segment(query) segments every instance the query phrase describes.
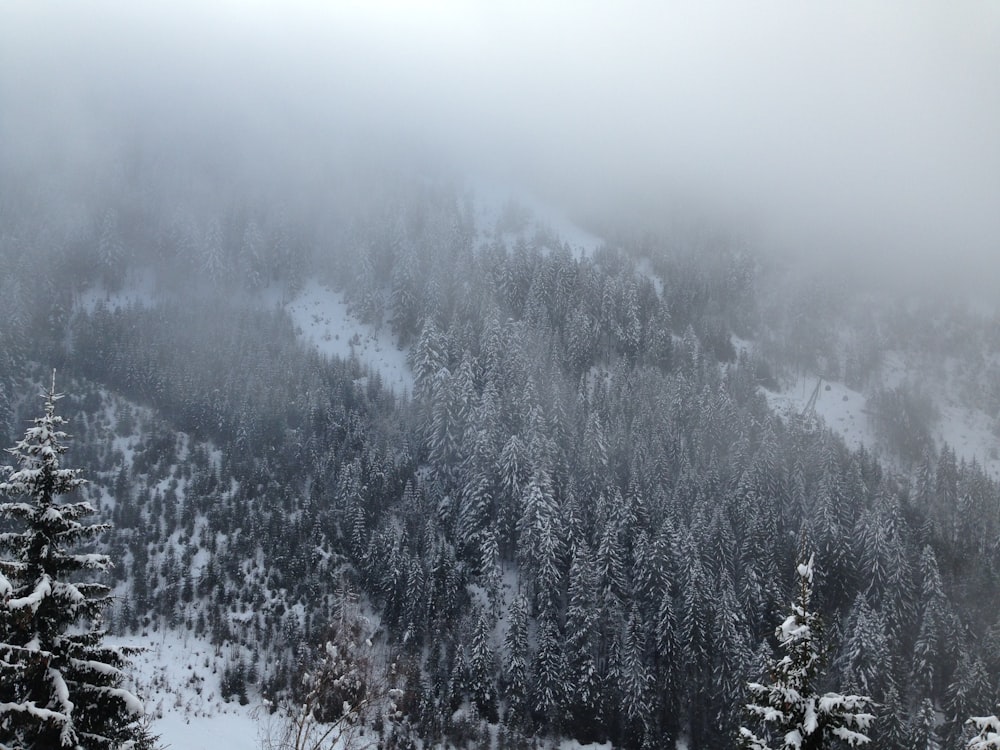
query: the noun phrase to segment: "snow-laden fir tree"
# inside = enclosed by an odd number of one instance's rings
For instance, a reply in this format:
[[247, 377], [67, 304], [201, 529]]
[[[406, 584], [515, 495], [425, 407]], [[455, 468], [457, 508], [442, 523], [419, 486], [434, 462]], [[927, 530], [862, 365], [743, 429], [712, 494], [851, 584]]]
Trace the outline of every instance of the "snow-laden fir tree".
[[978, 731], [977, 735], [970, 740], [968, 744], [969, 750], [1000, 750], [1000, 719], [995, 715], [971, 718], [966, 722]]
[[495, 680], [497, 658], [490, 638], [496, 619], [490, 617], [486, 608], [482, 608], [478, 612], [470, 650], [468, 683], [471, 697], [480, 715], [494, 724], [498, 719], [497, 705], [497, 692]]
[[10, 450], [18, 465], [6, 468], [7, 481], [0, 483], [0, 494], [22, 500], [0, 503], [0, 514], [6, 529], [0, 536], [0, 566], [0, 748], [132, 748], [136, 750], [154, 745], [142, 724], [143, 707], [134, 695], [123, 688], [123, 669], [128, 663], [125, 651], [102, 645], [101, 613], [110, 598], [108, 586], [88, 580], [93, 574], [106, 572], [112, 564], [106, 555], [73, 551], [108, 528], [108, 524], [86, 524], [81, 521], [95, 512], [87, 502], [61, 503], [59, 498], [85, 484], [78, 470], [60, 468], [60, 456], [66, 451], [62, 417], [55, 415], [57, 396], [54, 386], [44, 395], [44, 415], [34, 420], [22, 439]]
[[521, 728], [526, 725], [529, 717], [529, 707], [528, 700], [529, 694], [528, 651], [527, 602], [521, 594], [515, 596], [510, 608], [508, 629], [504, 643], [506, 654], [504, 673], [504, 685], [507, 702], [506, 725], [512, 728]]
[[909, 749], [914, 750], [941, 750], [942, 743], [937, 731], [937, 716], [933, 702], [928, 698], [923, 698], [915, 714], [910, 720], [909, 733]]
[[813, 589], [814, 557], [797, 565], [798, 595], [789, 615], [776, 630], [776, 637], [784, 654], [771, 669], [769, 685], [751, 681], [748, 686], [751, 701], [746, 705], [747, 713], [763, 726], [760, 735], [745, 726], [739, 729], [741, 747], [751, 750], [818, 750], [829, 746], [837, 738], [851, 747], [868, 743], [866, 732], [874, 718], [867, 710], [871, 700], [867, 697], [829, 692], [818, 695], [817, 689], [825, 659], [820, 616], [809, 609]]

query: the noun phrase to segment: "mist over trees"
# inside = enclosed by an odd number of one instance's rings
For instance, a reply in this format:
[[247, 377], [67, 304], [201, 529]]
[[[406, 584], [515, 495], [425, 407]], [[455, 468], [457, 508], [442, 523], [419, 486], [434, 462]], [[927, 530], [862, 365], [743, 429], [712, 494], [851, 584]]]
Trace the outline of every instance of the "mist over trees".
[[[346, 590], [373, 619], [362, 651], [366, 667], [394, 665], [392, 711], [371, 713], [387, 744], [522, 748], [558, 736], [628, 748], [733, 746], [790, 640], [774, 631], [801, 586], [802, 549], [816, 552], [805, 613], [823, 618], [826, 672], [808, 675], [813, 693], [869, 697], [871, 747], [890, 750], [991, 746], [1000, 691], [1000, 486], [985, 457], [970, 458], [939, 436], [944, 410], [976, 408], [984, 435], [1000, 435], [1000, 327], [996, 283], [996, 11], [907, 12], [892, 5], [855, 14], [789, 8], [786, 16], [695, 8], [683, 22], [645, 4], [622, 16], [540, 8], [526, 25], [518, 14], [478, 8], [387, 18], [339, 5], [321, 14], [259, 8], [238, 19], [207, 9], [89, 14], [44, 5], [6, 9], [0, 42], [0, 439], [13, 444], [37, 409], [32, 397], [56, 366], [72, 443], [66, 457], [92, 480], [75, 491], [114, 522], [94, 551], [112, 558], [113, 633], [187, 632], [209, 640], [227, 660], [219, 685], [228, 700], [319, 705], [299, 717], [327, 738], [323, 719], [340, 720], [307, 678], [317, 658], [339, 675]], [[393, 388], [359, 357], [324, 357], [306, 342], [287, 305], [312, 283], [329, 285], [362, 323], [407, 352], [413, 388]], [[809, 409], [777, 413], [772, 396], [792, 383], [838, 383], [864, 399], [868, 444], [848, 443]], [[516, 198], [484, 213], [481, 173], [557, 200], [602, 246], [582, 250]]]
[[[11, 262], [10, 288], [32, 288], [40, 256], [18, 248], [43, 246], [51, 301], [21, 296], [22, 326], [4, 327], [9, 431], [25, 411], [26, 380], [52, 362], [66, 372], [73, 456], [114, 499], [108, 549], [127, 563], [113, 572], [123, 595], [112, 616], [116, 629], [181, 628], [248, 649], [224, 677], [234, 700], [253, 690], [272, 697], [294, 688], [298, 660], [323, 638], [337, 610], [337, 581], [348, 580], [381, 615], [380, 639], [400, 670], [406, 731], [429, 741], [468, 741], [482, 731], [479, 719], [500, 723], [505, 736], [564, 735], [626, 747], [658, 746], [684, 736], [693, 748], [734, 741], [747, 681], [759, 677], [774, 654], [773, 626], [790, 599], [800, 539], [817, 550], [814, 604], [828, 624], [831, 682], [874, 700], [872, 738], [882, 747], [910, 747], [930, 733], [959, 748], [966, 718], [994, 704], [997, 688], [995, 578], [1000, 489], [980, 468], [926, 442], [898, 454], [914, 467], [912, 480], [867, 450], [853, 450], [813, 421], [780, 418], [769, 410], [761, 388], [803, 365], [801, 351], [764, 344], [780, 324], [769, 316], [758, 262], [744, 248], [672, 249], [648, 240], [579, 257], [552, 234], [477, 233], [469, 193], [447, 185], [412, 182], [348, 224], [311, 224], [244, 208], [206, 206], [181, 221], [172, 207], [151, 205], [140, 220], [123, 204], [94, 205], [83, 240], [47, 243], [55, 228], [20, 210], [5, 225], [3, 248]], [[289, 297], [310, 277], [341, 286], [356, 311], [410, 347], [413, 393], [390, 393], [357, 361], [328, 360], [301, 346], [285, 309], [260, 304], [264, 286]], [[130, 305], [79, 304], [81, 290], [127, 288], [151, 274], [156, 294]], [[101, 247], [117, 247], [114, 279], [98, 261]], [[883, 408], [897, 420], [920, 416], [887, 398]], [[114, 447], [117, 435], [138, 437], [128, 457]], [[763, 342], [759, 350], [733, 347], [732, 335]]]

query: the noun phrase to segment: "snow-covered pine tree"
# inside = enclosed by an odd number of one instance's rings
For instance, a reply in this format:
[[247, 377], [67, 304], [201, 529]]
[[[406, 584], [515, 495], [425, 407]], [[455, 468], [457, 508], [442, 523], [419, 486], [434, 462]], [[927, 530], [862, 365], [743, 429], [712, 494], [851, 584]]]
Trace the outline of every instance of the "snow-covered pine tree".
[[497, 690], [495, 681], [497, 657], [492, 644], [491, 636], [495, 623], [495, 618], [490, 618], [487, 608], [481, 608], [477, 617], [471, 645], [468, 680], [471, 697], [480, 715], [494, 724], [498, 719], [497, 703]]
[[865, 733], [874, 718], [867, 710], [871, 700], [865, 696], [847, 695], [830, 692], [820, 695], [816, 690], [825, 658], [822, 636], [822, 623], [818, 613], [809, 610], [813, 587], [814, 557], [797, 565], [799, 592], [789, 615], [776, 630], [776, 636], [784, 655], [772, 666], [769, 685], [753, 682], [748, 685], [751, 701], [746, 706], [747, 713], [763, 726], [762, 734], [758, 735], [746, 727], [739, 727], [740, 746], [751, 750], [820, 750], [829, 741], [838, 738], [851, 747], [866, 744], [869, 740]]
[[937, 716], [933, 702], [928, 698], [923, 698], [920, 703], [916, 715], [911, 718], [909, 729], [909, 747], [913, 750], [941, 750], [942, 743], [937, 731]]
[[570, 691], [568, 697], [570, 722], [577, 739], [589, 739], [599, 723], [601, 683], [596, 662], [599, 633], [596, 606], [596, 585], [592, 551], [584, 539], [574, 552], [569, 572], [568, 604], [566, 613], [564, 650]]
[[510, 608], [508, 629], [504, 643], [506, 654], [503, 685], [507, 702], [506, 725], [511, 728], [521, 728], [525, 726], [529, 717], [528, 697], [530, 686], [528, 670], [528, 649], [527, 602], [521, 594], [515, 596]]
[[946, 746], [960, 749], [964, 744], [963, 718], [971, 715], [973, 711], [987, 702], [992, 691], [991, 681], [980, 658], [976, 655], [966, 652], [961, 656], [952, 681], [945, 695], [944, 710], [951, 719], [946, 735]]
[[85, 524], [80, 521], [96, 511], [86, 502], [62, 503], [57, 499], [84, 484], [78, 470], [60, 468], [60, 457], [66, 450], [63, 418], [55, 414], [56, 395], [53, 376], [52, 388], [44, 394], [45, 410], [10, 451], [18, 463], [0, 485], [1, 494], [25, 500], [0, 503], [0, 518], [14, 520], [0, 536], [0, 550], [11, 555], [0, 559], [0, 747], [93, 749], [98, 748], [151, 748], [154, 742], [142, 724], [143, 707], [135, 696], [123, 688], [127, 652], [102, 644], [101, 613], [109, 599], [109, 587], [86, 579], [111, 567], [107, 555], [72, 551], [110, 527], [106, 524]]
[[994, 715], [979, 717], [971, 717], [966, 723], [978, 731], [977, 735], [971, 739], [968, 744], [969, 750], [1000, 750], [1000, 720]]

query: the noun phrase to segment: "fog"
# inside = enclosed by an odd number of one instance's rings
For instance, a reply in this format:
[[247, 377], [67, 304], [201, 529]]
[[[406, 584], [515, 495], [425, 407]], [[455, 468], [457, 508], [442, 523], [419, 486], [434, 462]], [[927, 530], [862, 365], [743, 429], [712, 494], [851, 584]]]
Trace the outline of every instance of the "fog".
[[1000, 242], [1000, 6], [994, 3], [568, 3], [487, 2], [257, 3], [233, 2], [171, 4], [6, 2], [0, 32], [0, 150], [7, 179], [40, 179], [55, 190], [87, 190], [96, 176], [138, 152], [178, 160], [264, 190], [308, 189], [336, 159], [348, 155], [409, 164], [426, 173], [485, 176], [522, 186], [575, 211], [582, 220], [631, 221], [659, 230], [686, 213], [725, 226], [758, 246], [923, 280], [946, 277], [996, 286]]

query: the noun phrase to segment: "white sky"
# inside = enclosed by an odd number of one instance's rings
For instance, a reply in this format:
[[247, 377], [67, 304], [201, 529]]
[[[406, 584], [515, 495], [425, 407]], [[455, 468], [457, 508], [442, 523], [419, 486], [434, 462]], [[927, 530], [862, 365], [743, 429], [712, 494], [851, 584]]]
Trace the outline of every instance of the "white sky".
[[1000, 15], [998, 2], [467, 2], [288, 2], [70, 3], [6, 0], [0, 6], [0, 152], [40, 164], [101, 159], [130, 128], [152, 137], [182, 138], [222, 132], [221, 142], [242, 144], [240, 153], [302, 164], [326, 148], [389, 150], [470, 172], [491, 171], [582, 206], [641, 204], [649, 216], [678, 196], [779, 246], [912, 267], [964, 268], [981, 280], [1000, 255]]

